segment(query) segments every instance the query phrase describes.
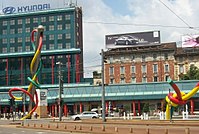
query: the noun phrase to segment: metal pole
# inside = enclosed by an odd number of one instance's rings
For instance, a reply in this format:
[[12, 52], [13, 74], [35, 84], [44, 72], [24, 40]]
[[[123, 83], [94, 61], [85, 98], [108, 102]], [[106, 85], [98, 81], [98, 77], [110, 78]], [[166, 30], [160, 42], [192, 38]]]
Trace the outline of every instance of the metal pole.
[[23, 112], [24, 110], [23, 114], [25, 117], [26, 111], [26, 103], [25, 105], [26, 101], [26, 95], [27, 94], [23, 93]]
[[101, 70], [102, 76], [102, 121], [105, 122], [106, 122], [105, 111], [105, 93], [104, 80], [104, 52], [102, 48], [101, 52], [102, 60], [102, 72]]
[[62, 91], [61, 86], [62, 82], [61, 81], [61, 62], [56, 63], [59, 64], [59, 121], [63, 120], [62, 119], [62, 114], [61, 101], [62, 97], [61, 99], [61, 89]]

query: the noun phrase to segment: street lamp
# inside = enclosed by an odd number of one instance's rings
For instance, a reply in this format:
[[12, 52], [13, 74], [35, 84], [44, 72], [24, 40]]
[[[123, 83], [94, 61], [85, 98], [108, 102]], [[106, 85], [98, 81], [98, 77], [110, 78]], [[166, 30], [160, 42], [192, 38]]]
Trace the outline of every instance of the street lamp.
[[59, 101], [58, 99], [59, 105], [59, 121], [63, 120], [62, 119], [62, 109], [61, 105], [62, 99], [61, 95], [63, 90], [63, 81], [61, 71], [61, 67], [62, 63], [60, 62], [55, 63], [58, 65], [59, 65], [58, 78], [59, 76]]

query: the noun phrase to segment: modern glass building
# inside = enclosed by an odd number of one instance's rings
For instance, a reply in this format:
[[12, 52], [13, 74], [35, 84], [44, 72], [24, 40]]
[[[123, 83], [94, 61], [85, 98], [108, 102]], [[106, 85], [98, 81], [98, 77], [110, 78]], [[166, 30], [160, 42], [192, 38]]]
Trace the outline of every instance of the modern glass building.
[[29, 66], [34, 54], [30, 39], [30, 34], [32, 30], [36, 28], [40, 25], [44, 25], [44, 30], [43, 45], [41, 54], [42, 62], [42, 68], [41, 72], [38, 77], [41, 84], [58, 84], [58, 77], [59, 65], [55, 64], [58, 62], [62, 63], [61, 67], [64, 83], [79, 83], [83, 78], [83, 57], [82, 24], [82, 8], [73, 6], [75, 7], [70, 7], [61, 9], [57, 9], [41, 11], [11, 14], [6, 14], [0, 15], [0, 81], [0, 86], [20, 86], [30, 84], [26, 77], [31, 77]]

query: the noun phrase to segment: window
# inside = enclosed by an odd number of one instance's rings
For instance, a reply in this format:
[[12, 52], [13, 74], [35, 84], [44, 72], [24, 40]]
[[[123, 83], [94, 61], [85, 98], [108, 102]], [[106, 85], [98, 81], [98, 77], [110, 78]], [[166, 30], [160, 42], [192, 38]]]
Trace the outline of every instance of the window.
[[15, 20], [10, 20], [10, 25], [15, 25]]
[[7, 21], [3, 21], [3, 26], [7, 26]]
[[29, 24], [30, 22], [30, 18], [26, 18], [25, 22], [26, 20], [26, 24]]
[[21, 43], [22, 42], [22, 38], [20, 36], [18, 39], [18, 43]]
[[26, 33], [30, 33], [30, 27], [28, 27], [24, 30], [26, 30]]
[[66, 29], [69, 30], [70, 28], [70, 24], [66, 24]]
[[142, 55], [142, 62], [145, 62], [145, 57], [146, 59], [145, 55]]
[[136, 83], [136, 77], [132, 77], [131, 80], [132, 83]]
[[146, 73], [146, 65], [142, 65], [142, 73]]
[[66, 43], [66, 49], [70, 49], [71, 48], [71, 44], [70, 43]]
[[10, 29], [10, 34], [15, 34], [15, 29]]
[[38, 18], [33, 18], [33, 23], [37, 23], [38, 22]]
[[15, 43], [15, 39], [14, 38], [10, 38], [10, 43]]
[[3, 35], [7, 34], [7, 30], [3, 30]]
[[122, 63], [125, 59], [122, 55], [120, 59], [121, 61]]
[[142, 77], [142, 83], [146, 83], [147, 82], [147, 78], [146, 77]]
[[2, 48], [2, 53], [7, 53], [7, 48], [5, 47]]
[[7, 43], [7, 39], [3, 38], [2, 42], [4, 43], [2, 44], [6, 44]]
[[165, 60], [168, 60], [168, 53], [165, 53], [164, 56]]
[[157, 59], [157, 54], [153, 54], [153, 60], [156, 61]]
[[18, 33], [22, 33], [22, 28], [18, 28]]
[[110, 63], [113, 63], [113, 57], [110, 57]]
[[120, 69], [120, 74], [125, 74], [125, 70], [124, 66], [121, 66]]
[[155, 64], [153, 66], [153, 73], [157, 73], [158, 71], [158, 66], [159, 65]]
[[49, 30], [54, 30], [54, 25], [50, 25], [49, 28]]
[[18, 46], [17, 50], [18, 52], [22, 52], [22, 46]]
[[71, 37], [70, 33], [66, 34], [66, 39], [70, 39]]
[[27, 46], [25, 47], [26, 51], [30, 51], [30, 46]]
[[17, 20], [18, 24], [22, 24], [22, 19], [19, 19]]
[[63, 45], [62, 44], [58, 44], [58, 49], [62, 49], [63, 47]]
[[57, 29], [60, 30], [62, 30], [62, 25], [60, 24], [61, 25], [57, 25]]
[[46, 22], [46, 17], [41, 17], [41, 22]]
[[109, 72], [110, 75], [113, 75], [114, 73], [114, 68], [112, 67], [110, 67]]
[[49, 35], [49, 40], [54, 40], [54, 35]]
[[120, 83], [125, 83], [125, 78], [121, 78]]
[[135, 55], [132, 55], [131, 60], [134, 61], [135, 61]]
[[133, 73], [137, 73], [136, 72], [135, 70], [137, 68], [133, 65], [131, 68], [131, 72]]
[[184, 73], [184, 70], [183, 65], [179, 65], [179, 73]]
[[57, 18], [58, 21], [61, 21], [62, 20], [62, 16], [60, 15], [58, 15]]
[[170, 78], [170, 76], [166, 75], [165, 77], [165, 81], [168, 81]]
[[169, 72], [169, 65], [167, 63], [165, 66], [165, 72]]
[[15, 48], [14, 47], [10, 47], [10, 51], [11, 53], [15, 52]]
[[65, 15], [65, 19], [68, 20], [70, 20], [70, 15]]
[[46, 45], [44, 43], [42, 46], [42, 50], [46, 50]]
[[30, 42], [30, 37], [26, 37], [26, 42]]
[[111, 78], [110, 80], [110, 84], [114, 84], [115, 82], [114, 83], [114, 78]]
[[49, 19], [49, 21], [54, 21], [54, 16], [50, 16]]
[[58, 34], [58, 39], [62, 39], [62, 34]]
[[158, 76], [154, 76], [153, 80], [154, 82], [158, 82]]
[[54, 44], [50, 44], [49, 47], [50, 50], [53, 50], [54, 48]]

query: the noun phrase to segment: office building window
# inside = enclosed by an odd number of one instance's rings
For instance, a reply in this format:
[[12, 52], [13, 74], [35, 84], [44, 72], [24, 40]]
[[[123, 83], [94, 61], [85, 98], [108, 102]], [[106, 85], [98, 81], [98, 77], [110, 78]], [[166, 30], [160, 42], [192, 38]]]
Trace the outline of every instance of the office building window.
[[58, 15], [57, 18], [58, 21], [61, 21], [62, 19], [62, 15]]
[[120, 81], [120, 83], [125, 83], [125, 78], [121, 78]]
[[66, 39], [70, 39], [71, 37], [70, 33], [66, 34]]
[[165, 53], [164, 55], [164, 59], [167, 60], [168, 60], [168, 53]]
[[14, 47], [10, 47], [10, 51], [11, 53], [15, 52], [15, 48]]
[[7, 34], [7, 30], [3, 30], [3, 35]]
[[28, 24], [30, 23], [30, 18], [26, 18], [25, 23]]
[[132, 65], [131, 70], [132, 73], [136, 73], [136, 70], [135, 72], [136, 68], [134, 65]]
[[70, 15], [65, 15], [65, 19], [68, 20], [70, 20]]
[[26, 37], [26, 42], [30, 42], [30, 37]]
[[66, 24], [66, 29], [69, 30], [70, 28], [70, 24]]
[[41, 17], [41, 22], [46, 22], [46, 17]]
[[111, 64], [112, 62], [113, 64], [113, 57], [110, 57], [109, 59]]
[[17, 50], [18, 52], [22, 52], [22, 46], [18, 46]]
[[37, 23], [38, 22], [38, 18], [33, 18], [33, 23]]
[[115, 68], [111, 67], [109, 69], [109, 74], [112, 75], [114, 74], [114, 69]]
[[54, 48], [54, 44], [50, 44], [49, 47], [50, 50], [53, 50]]
[[131, 79], [131, 83], [136, 83], [136, 77], [132, 77]]
[[62, 30], [62, 25], [60, 24], [61, 25], [57, 25], [57, 29], [60, 30]]
[[54, 40], [54, 35], [49, 35], [49, 40]]
[[25, 46], [25, 48], [27, 52], [30, 51], [30, 46]]
[[18, 43], [21, 43], [22, 42], [22, 38], [20, 36], [18, 39]]
[[183, 65], [179, 65], [179, 73], [184, 73], [184, 69]]
[[63, 47], [64, 46], [60, 43], [59, 45], [58, 43], [58, 49], [62, 49]]
[[167, 63], [165, 66], [165, 72], [169, 72], [169, 65]]
[[18, 33], [22, 33], [22, 28], [18, 28]]
[[62, 34], [58, 34], [58, 39], [62, 39]]
[[156, 61], [157, 59], [157, 54], [153, 54], [153, 60]]
[[70, 49], [71, 48], [71, 44], [70, 43], [66, 43], [66, 49]]
[[15, 29], [10, 29], [10, 34], [15, 34]]
[[46, 45], [44, 43], [42, 46], [42, 50], [46, 50]]
[[15, 20], [10, 20], [10, 25], [15, 25]]
[[147, 82], [147, 78], [146, 77], [142, 77], [142, 83], [146, 83]]
[[26, 30], [26, 33], [30, 33], [30, 27], [28, 27], [24, 30]]
[[3, 38], [2, 41], [3, 44], [6, 44], [7, 43], [7, 39]]
[[3, 26], [7, 26], [8, 22], [7, 21], [3, 21]]
[[49, 30], [54, 30], [54, 25], [50, 25], [49, 28]]
[[158, 76], [154, 76], [153, 79], [154, 82], [158, 82]]
[[22, 19], [19, 19], [17, 20], [18, 24], [22, 24]]
[[7, 48], [5, 47], [2, 48], [2, 53], [7, 53]]
[[153, 66], [153, 73], [157, 73], [158, 71], [158, 66], [159, 65], [155, 64]]
[[54, 16], [50, 16], [49, 19], [49, 21], [54, 21]]
[[146, 73], [146, 65], [142, 65], [142, 73]]
[[145, 62], [146, 58], [145, 55], [142, 55], [142, 62]]
[[10, 43], [15, 43], [15, 38], [10, 38]]
[[125, 74], [125, 68], [126, 67], [122, 66], [120, 68], [120, 74]]

